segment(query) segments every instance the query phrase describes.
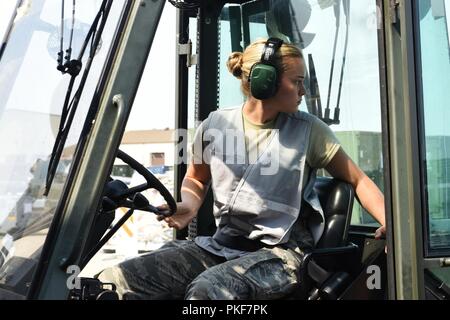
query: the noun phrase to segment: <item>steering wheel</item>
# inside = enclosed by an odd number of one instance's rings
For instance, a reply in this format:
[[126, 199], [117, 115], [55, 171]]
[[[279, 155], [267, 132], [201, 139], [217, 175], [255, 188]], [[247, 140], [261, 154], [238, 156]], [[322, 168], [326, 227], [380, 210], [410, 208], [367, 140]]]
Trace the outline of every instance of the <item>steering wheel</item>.
[[[145, 178], [146, 182], [142, 184], [129, 188], [126, 184], [119, 180], [115, 180], [109, 181], [106, 185], [105, 192], [104, 205], [108, 205], [108, 200], [110, 201], [111, 209], [118, 206], [131, 207], [141, 210], [153, 212], [158, 215], [162, 215], [166, 217], [173, 215], [176, 211], [176, 202], [172, 195], [160, 181], [146, 168], [126, 153], [118, 149], [117, 157], [127, 164]], [[140, 192], [151, 188], [156, 189], [163, 197], [169, 206], [169, 210], [161, 210], [149, 204], [147, 200]], [[132, 202], [128, 200], [132, 198]]]
[[[135, 209], [152, 212], [158, 215], [168, 217], [172, 215], [176, 212], [176, 201], [162, 183], [147, 169], [138, 162], [123, 151], [118, 150], [117, 157], [123, 161], [145, 178], [146, 182], [137, 186], [129, 188], [123, 181], [110, 179], [106, 184], [103, 194], [102, 205], [102, 214], [97, 217], [105, 217], [99, 221], [99, 228], [100, 232], [94, 233], [88, 242], [89, 251], [84, 254], [79, 266], [83, 268], [95, 254], [115, 233], [133, 213]], [[163, 197], [169, 206], [169, 210], [161, 210], [151, 205], [145, 197], [140, 192], [152, 188], [156, 189]], [[112, 221], [115, 215], [105, 216], [105, 213], [115, 212], [118, 207], [127, 207], [131, 209], [104, 235], [104, 233]]]

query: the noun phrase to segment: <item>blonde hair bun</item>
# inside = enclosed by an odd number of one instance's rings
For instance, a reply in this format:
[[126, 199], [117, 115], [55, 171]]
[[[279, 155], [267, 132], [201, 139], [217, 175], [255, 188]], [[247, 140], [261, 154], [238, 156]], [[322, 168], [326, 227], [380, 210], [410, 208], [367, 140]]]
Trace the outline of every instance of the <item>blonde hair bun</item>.
[[233, 52], [229, 57], [227, 63], [227, 65], [229, 72], [233, 74], [236, 78], [241, 79], [242, 79], [242, 75], [243, 73], [242, 69], [243, 65], [243, 53], [241, 52]]

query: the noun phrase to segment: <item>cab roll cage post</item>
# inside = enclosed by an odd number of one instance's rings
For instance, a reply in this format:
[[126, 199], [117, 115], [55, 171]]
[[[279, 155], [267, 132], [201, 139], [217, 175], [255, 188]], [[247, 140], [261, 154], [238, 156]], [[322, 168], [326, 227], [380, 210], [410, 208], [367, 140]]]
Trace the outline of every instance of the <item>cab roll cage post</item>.
[[[175, 113], [175, 128], [180, 129], [188, 130], [188, 102], [189, 80], [188, 69], [187, 64], [188, 58], [186, 54], [181, 54], [179, 51], [175, 58], [177, 59], [175, 72], [176, 82], [176, 87], [175, 98], [176, 102]], [[176, 28], [177, 32], [176, 43], [177, 49], [182, 45], [188, 44], [189, 40], [189, 18], [194, 16], [195, 12], [185, 10], [177, 9], [177, 24]], [[181, 188], [183, 178], [186, 174], [187, 166], [185, 162], [174, 165], [174, 197], [176, 201], [181, 201], [181, 195], [179, 191]], [[187, 159], [187, 141], [181, 139], [181, 137], [178, 137], [178, 141], [176, 141], [175, 154], [182, 159]], [[187, 237], [185, 236], [183, 231], [175, 231], [175, 236], [181, 238]]]
[[415, 49], [418, 31], [414, 19], [414, 11], [417, 1], [401, 0], [383, 0], [386, 53], [387, 99], [388, 106], [386, 115], [388, 130], [384, 132], [387, 136], [389, 157], [385, 171], [389, 178], [385, 180], [386, 185], [385, 192], [389, 190], [386, 214], [387, 222], [388, 263], [389, 299], [425, 299], [424, 276], [424, 262], [422, 210], [423, 206], [422, 192], [420, 132], [419, 88], [417, 80], [417, 57]]
[[[385, 212], [386, 226], [388, 231], [386, 235], [386, 244], [391, 250], [392, 238], [392, 230], [390, 229], [392, 225], [392, 202], [391, 198], [390, 151], [391, 153], [389, 138], [389, 114], [387, 81], [386, 32], [385, 20], [383, 21], [384, 4], [384, 0], [376, 0], [376, 6], [379, 11], [377, 19], [379, 18], [378, 25], [378, 33], [379, 53], [378, 51], [379, 61], [380, 89], [381, 111], [382, 145], [384, 176], [383, 174], [384, 182]], [[390, 299], [395, 299], [395, 286], [390, 284], [395, 283], [395, 277], [393, 259], [388, 258], [386, 259], [387, 265], [387, 281], [388, 287], [386, 291], [387, 294]]]
[[244, 42], [244, 49], [249, 45], [251, 41], [250, 32], [249, 25], [250, 27], [250, 21], [249, 16], [259, 13], [268, 11], [270, 9], [270, 5], [269, 0], [260, 0], [262, 1], [257, 1], [246, 3], [242, 6], [242, 22]]
[[[218, 19], [223, 7], [228, 1], [214, 1], [202, 2], [197, 14], [197, 52], [198, 56], [197, 71], [198, 76], [196, 104], [196, 116], [195, 121], [202, 121], [208, 117], [209, 113], [216, 110], [218, 106], [219, 70], [218, 62], [219, 50], [219, 23]], [[178, 62], [177, 65], [178, 87], [176, 111], [176, 128], [187, 128], [188, 102], [188, 69], [186, 66], [186, 55], [177, 55]], [[197, 215], [197, 220], [201, 223], [194, 225], [197, 235], [211, 234], [211, 228], [215, 227], [212, 215], [211, 214], [213, 205], [212, 200], [212, 194], [210, 190], [205, 200]], [[189, 35], [188, 29], [189, 21], [189, 17], [193, 17], [191, 13], [178, 9], [178, 44], [187, 43]], [[181, 164], [175, 172], [175, 199], [181, 200], [179, 191], [186, 171], [186, 164]], [[188, 229], [176, 231], [176, 239], [185, 239], [188, 235]], [[182, 150], [186, 150], [185, 146]]]

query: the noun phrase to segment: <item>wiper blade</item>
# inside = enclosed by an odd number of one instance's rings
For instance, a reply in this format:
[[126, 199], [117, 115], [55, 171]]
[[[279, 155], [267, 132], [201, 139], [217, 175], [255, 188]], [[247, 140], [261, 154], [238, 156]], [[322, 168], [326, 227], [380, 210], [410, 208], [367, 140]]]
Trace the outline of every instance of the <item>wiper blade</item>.
[[[46, 181], [46, 185], [44, 195], [47, 196], [50, 190], [64, 146], [74, 118], [92, 63], [97, 48], [101, 40], [101, 36], [109, 14], [112, 4], [112, 0], [104, 0], [101, 5], [99, 11], [96, 16], [87, 35], [77, 60], [72, 60], [65, 64], [64, 70], [60, 70], [64, 73], [69, 73], [71, 77], [62, 111], [60, 125], [50, 159], [49, 164]], [[75, 81], [75, 79], [81, 69], [81, 61], [84, 55], [86, 49], [91, 40], [90, 52], [80, 83], [72, 99], [70, 99]], [[76, 72], [69, 68], [74, 67]], [[57, 68], [60, 69], [59, 63]]]
[[307, 104], [309, 107], [311, 113], [322, 119], [322, 108], [320, 92], [314, 62], [312, 54], [308, 54], [309, 75], [308, 79], [309, 87], [309, 93], [307, 96]]
[[335, 60], [337, 48], [337, 44], [339, 35], [340, 27], [340, 12], [341, 0], [338, 0], [334, 5], [334, 11], [336, 22], [335, 36], [334, 41], [332, 57], [330, 74], [329, 77], [329, 83], [328, 90], [327, 105], [325, 111], [325, 119], [330, 119], [330, 102], [334, 72]]
[[346, 17], [346, 29], [344, 49], [342, 61], [341, 69], [336, 106], [334, 112], [334, 117], [330, 119], [330, 99], [331, 95], [335, 61], [336, 50], [338, 37], [339, 33], [341, 16], [341, 1], [337, 1], [334, 6], [334, 10], [336, 21], [336, 30], [333, 51], [330, 74], [328, 94], [327, 105], [325, 111], [325, 115], [322, 120], [329, 125], [340, 124], [340, 101], [341, 97], [343, 80], [346, 62], [347, 51], [348, 47], [349, 34], [350, 14], [350, 4], [349, 0], [343, 0], [342, 2], [344, 13]]

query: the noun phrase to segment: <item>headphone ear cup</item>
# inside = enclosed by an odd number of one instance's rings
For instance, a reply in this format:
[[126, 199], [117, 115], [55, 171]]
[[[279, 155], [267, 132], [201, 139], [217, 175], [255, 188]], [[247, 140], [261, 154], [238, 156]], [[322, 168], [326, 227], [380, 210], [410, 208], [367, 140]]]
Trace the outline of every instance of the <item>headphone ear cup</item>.
[[278, 76], [276, 68], [270, 65], [260, 63], [256, 63], [252, 68], [249, 79], [250, 83], [250, 90], [253, 97], [260, 100], [267, 99], [275, 95], [277, 90], [278, 82]]

